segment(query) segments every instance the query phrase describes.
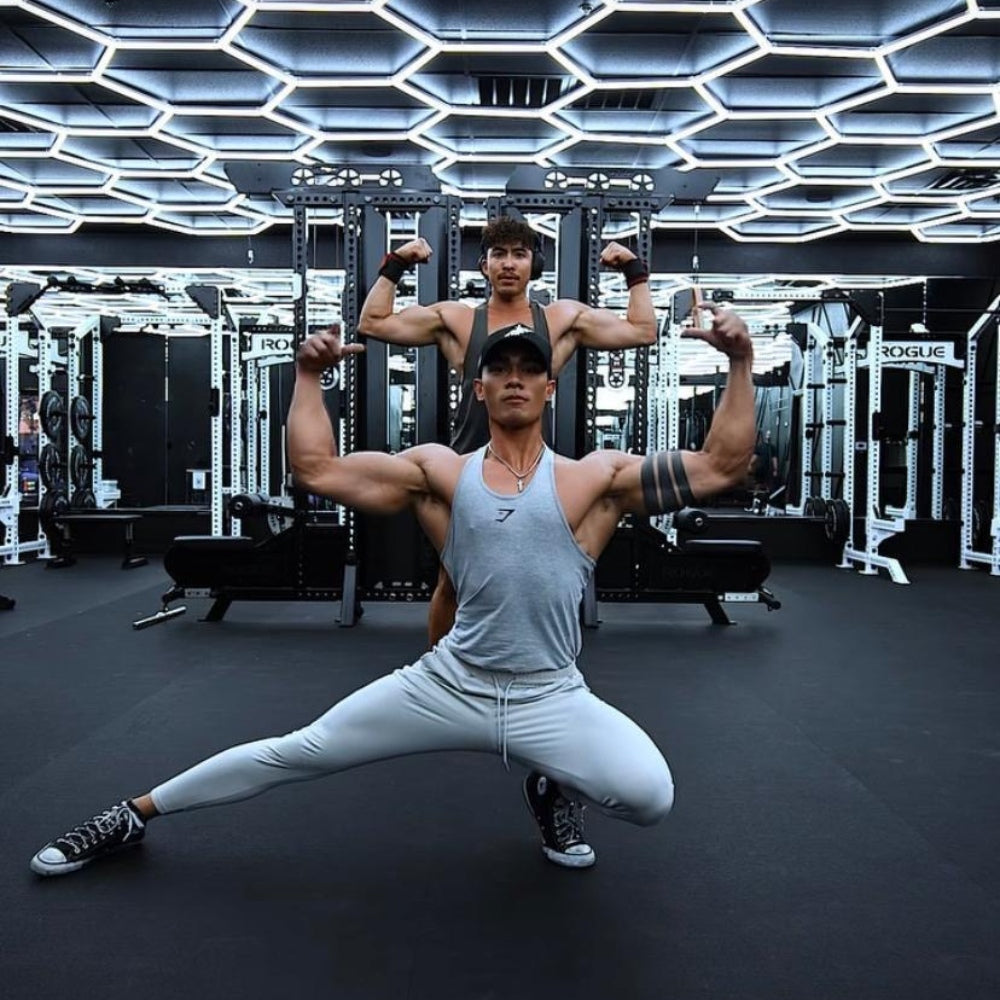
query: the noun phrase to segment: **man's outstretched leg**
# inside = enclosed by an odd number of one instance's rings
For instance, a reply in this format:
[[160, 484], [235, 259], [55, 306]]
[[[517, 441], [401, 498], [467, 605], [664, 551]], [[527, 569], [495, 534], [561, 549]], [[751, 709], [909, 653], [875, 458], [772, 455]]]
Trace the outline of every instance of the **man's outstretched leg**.
[[64, 875], [142, 841], [148, 821], [156, 816], [248, 799], [278, 785], [309, 780], [377, 760], [434, 750], [494, 751], [496, 747], [495, 703], [491, 699], [465, 696], [454, 685], [441, 684], [442, 656], [430, 652], [416, 663], [377, 680], [346, 697], [304, 729], [226, 749], [153, 788], [148, 794], [118, 803], [45, 845], [31, 860], [31, 869], [39, 875]]

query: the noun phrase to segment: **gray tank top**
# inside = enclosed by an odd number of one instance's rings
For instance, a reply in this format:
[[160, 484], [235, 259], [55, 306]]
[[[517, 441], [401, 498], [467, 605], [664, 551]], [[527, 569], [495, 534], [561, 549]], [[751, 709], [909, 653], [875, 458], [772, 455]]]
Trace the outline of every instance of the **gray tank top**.
[[[472, 383], [479, 375], [476, 365], [488, 335], [488, 302], [481, 304], [475, 309], [470, 337], [464, 357], [460, 401], [457, 409], [451, 446], [458, 454], [465, 454], [485, 445], [489, 438], [489, 423], [485, 405], [476, 398]], [[533, 326], [542, 336], [549, 338], [549, 331], [543, 307], [535, 302], [530, 302]], [[547, 402], [543, 414], [543, 437], [547, 444], [552, 444], [552, 408]]]
[[554, 453], [547, 447], [535, 474], [522, 493], [511, 496], [493, 492], [483, 482], [484, 445], [466, 462], [455, 491], [450, 525], [441, 558], [455, 586], [458, 604], [454, 627], [439, 643], [461, 660], [479, 668], [518, 673], [562, 669], [574, 663], [581, 647], [580, 601], [596, 562], [579, 546], [569, 526], [555, 488]]

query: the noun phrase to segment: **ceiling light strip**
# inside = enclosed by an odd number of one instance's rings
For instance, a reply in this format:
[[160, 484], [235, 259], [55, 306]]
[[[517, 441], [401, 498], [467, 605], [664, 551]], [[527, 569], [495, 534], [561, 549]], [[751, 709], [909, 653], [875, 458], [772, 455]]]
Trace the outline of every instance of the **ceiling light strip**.
[[892, 55], [904, 49], [910, 48], [924, 42], [951, 31], [976, 19], [976, 14], [968, 9], [964, 12], [937, 22], [881, 46], [878, 51], [881, 57]]
[[59, 14], [50, 8], [27, 0], [17, 0], [14, 6], [37, 17], [101, 45], [108, 45], [113, 43], [111, 37], [102, 32], [71, 18]]
[[293, 75], [243, 49], [237, 44], [224, 43], [218, 50], [223, 53], [270, 78], [281, 83], [286, 93], [294, 90], [296, 79]]

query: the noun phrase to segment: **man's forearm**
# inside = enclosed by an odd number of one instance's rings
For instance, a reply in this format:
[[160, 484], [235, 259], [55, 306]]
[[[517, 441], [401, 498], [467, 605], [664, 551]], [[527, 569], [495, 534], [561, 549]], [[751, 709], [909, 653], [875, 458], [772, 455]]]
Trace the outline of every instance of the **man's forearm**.
[[294, 387], [287, 419], [287, 438], [289, 459], [293, 472], [296, 476], [308, 475], [318, 464], [337, 454], [337, 446], [331, 421], [324, 402], [320, 374], [297, 367]]
[[634, 285], [629, 289], [629, 296], [626, 317], [626, 321], [637, 330], [642, 338], [641, 343], [650, 345], [656, 342], [657, 320], [652, 300], [649, 283], [645, 281]]
[[731, 359], [726, 387], [713, 416], [711, 427], [703, 446], [704, 451], [711, 454], [723, 469], [729, 470], [734, 480], [738, 480], [744, 472], [753, 450], [756, 434], [754, 389], [752, 379], [752, 356]]
[[393, 315], [395, 303], [396, 284], [387, 278], [381, 276], [376, 279], [363, 304], [358, 323], [358, 331], [363, 334], [378, 338], [377, 324]]

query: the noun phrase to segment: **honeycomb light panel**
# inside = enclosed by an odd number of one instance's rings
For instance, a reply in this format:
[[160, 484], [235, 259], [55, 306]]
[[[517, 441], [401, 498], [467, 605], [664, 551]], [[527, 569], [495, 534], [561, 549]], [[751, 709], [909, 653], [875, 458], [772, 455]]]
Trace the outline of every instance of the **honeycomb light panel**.
[[174, 0], [170, 5], [134, 0], [8, 0], [0, 5], [0, 201], [4, 232], [58, 232], [120, 222], [195, 234], [258, 231], [291, 223], [289, 210], [258, 195], [241, 195], [226, 178], [225, 161], [253, 158], [291, 164], [334, 163], [376, 169], [407, 161], [429, 165], [445, 190], [464, 196], [469, 213], [488, 195], [502, 193], [513, 168], [524, 163], [577, 171], [668, 168], [711, 172], [719, 181], [702, 210], [675, 204], [658, 213], [657, 226], [711, 228], [740, 241], [812, 241], [849, 230], [908, 232], [918, 241], [994, 241], [1000, 222], [1000, 92], [1000, 2], [996, 0], [850, 0], [828, 5], [798, 0], [594, 0], [589, 4], [510, 0], [501, 16], [491, 0]]

